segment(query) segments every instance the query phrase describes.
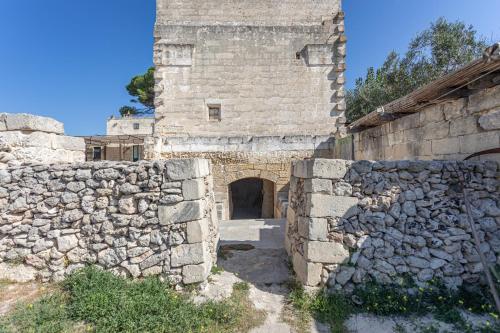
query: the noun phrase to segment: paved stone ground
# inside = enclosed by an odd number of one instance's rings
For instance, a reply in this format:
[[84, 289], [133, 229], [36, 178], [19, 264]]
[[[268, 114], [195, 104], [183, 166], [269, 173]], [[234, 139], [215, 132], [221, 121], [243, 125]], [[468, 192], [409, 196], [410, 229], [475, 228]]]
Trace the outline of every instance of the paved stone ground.
[[[245, 281], [250, 284], [250, 298], [257, 309], [263, 310], [268, 314], [265, 323], [260, 327], [253, 329], [250, 333], [293, 333], [297, 331], [282, 320], [285, 298], [288, 291], [286, 285], [290, 277], [290, 272], [287, 254], [284, 248], [285, 220], [257, 219], [259, 220], [241, 220], [223, 221], [220, 225], [220, 243], [223, 254], [218, 261], [218, 265], [224, 269], [223, 273], [213, 276], [206, 290], [202, 292], [202, 298], [221, 299], [230, 295], [234, 282]], [[318, 324], [314, 323], [311, 332], [315, 333], [330, 332]], [[225, 250], [232, 245], [237, 248], [235, 244], [252, 246], [240, 246], [243, 250]]]

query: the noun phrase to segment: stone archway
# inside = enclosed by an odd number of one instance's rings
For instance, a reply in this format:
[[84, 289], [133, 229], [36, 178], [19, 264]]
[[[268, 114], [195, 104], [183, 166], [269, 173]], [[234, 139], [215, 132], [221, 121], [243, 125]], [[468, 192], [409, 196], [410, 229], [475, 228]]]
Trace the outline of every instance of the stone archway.
[[231, 219], [274, 218], [275, 183], [266, 179], [252, 177], [238, 180], [228, 185], [229, 213]]

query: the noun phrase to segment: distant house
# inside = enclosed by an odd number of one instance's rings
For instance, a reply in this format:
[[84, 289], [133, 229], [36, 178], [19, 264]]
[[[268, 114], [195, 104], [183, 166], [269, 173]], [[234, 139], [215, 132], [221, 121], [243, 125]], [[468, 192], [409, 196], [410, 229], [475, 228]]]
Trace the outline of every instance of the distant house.
[[86, 147], [86, 161], [93, 161], [108, 160], [115, 161], [136, 161], [144, 159], [144, 138], [153, 134], [154, 121], [154, 117], [122, 117], [118, 118], [112, 117], [107, 120], [107, 128], [106, 135], [98, 136], [89, 136], [85, 137]]

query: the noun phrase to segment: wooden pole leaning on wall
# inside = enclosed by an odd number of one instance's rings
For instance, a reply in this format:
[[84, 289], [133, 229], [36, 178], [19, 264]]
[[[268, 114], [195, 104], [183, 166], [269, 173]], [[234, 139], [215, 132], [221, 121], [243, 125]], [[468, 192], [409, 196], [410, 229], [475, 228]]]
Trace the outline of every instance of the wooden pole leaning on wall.
[[500, 312], [500, 298], [494, 282], [492, 277], [491, 268], [480, 248], [481, 242], [477, 232], [473, 216], [470, 202], [468, 192], [465, 186], [465, 176], [463, 172], [462, 173], [456, 163], [454, 166], [459, 182], [463, 197], [468, 219], [474, 239], [476, 250], [478, 252], [486, 277], [487, 282], [491, 293], [494, 300], [498, 315]]

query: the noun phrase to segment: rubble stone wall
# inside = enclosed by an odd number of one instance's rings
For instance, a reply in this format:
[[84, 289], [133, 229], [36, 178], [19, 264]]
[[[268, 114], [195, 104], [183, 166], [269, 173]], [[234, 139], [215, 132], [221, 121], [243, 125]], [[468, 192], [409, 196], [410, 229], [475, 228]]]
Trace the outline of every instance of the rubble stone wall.
[[457, 183], [457, 174], [465, 174], [465, 182], [481, 244], [481, 250], [490, 263], [500, 263], [500, 223], [498, 165], [492, 161], [461, 162], [447, 161], [360, 161], [356, 162], [341, 160], [315, 159], [294, 162], [292, 173], [286, 235], [286, 248], [293, 261], [294, 269], [303, 284], [314, 286], [325, 283], [330, 288], [349, 290], [355, 285], [373, 279], [383, 283], [393, 282], [396, 276], [407, 273], [422, 283], [434, 278], [442, 278], [449, 287], [481, 281], [483, 268], [473, 242], [464, 204], [463, 195]]
[[59, 280], [72, 271], [87, 264], [95, 264], [117, 273], [137, 278], [152, 275], [160, 275], [176, 283], [190, 284], [205, 281], [215, 260], [218, 237], [218, 223], [215, 215], [212, 178], [209, 161], [200, 159], [184, 160], [152, 161], [135, 163], [125, 162], [106, 162], [48, 165], [28, 165], [0, 170], [0, 263], [3, 269], [21, 264], [36, 270], [36, 276], [42, 280]]
[[34, 163], [62, 163], [81, 162], [85, 161], [85, 143], [83, 138], [73, 137], [64, 135], [64, 125], [54, 119], [27, 114], [22, 114], [0, 113], [0, 169], [6, 168], [10, 165], [18, 165], [25, 162]]
[[[473, 154], [500, 147], [500, 86], [482, 90], [468, 97], [429, 106], [418, 112], [398, 119], [380, 126], [354, 134], [355, 160], [395, 160], [412, 159], [429, 160], [433, 159], [452, 160], [461, 160]], [[500, 161], [500, 153], [481, 155], [481, 159]]]

